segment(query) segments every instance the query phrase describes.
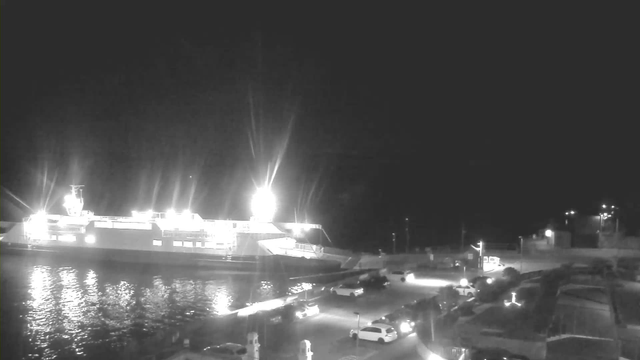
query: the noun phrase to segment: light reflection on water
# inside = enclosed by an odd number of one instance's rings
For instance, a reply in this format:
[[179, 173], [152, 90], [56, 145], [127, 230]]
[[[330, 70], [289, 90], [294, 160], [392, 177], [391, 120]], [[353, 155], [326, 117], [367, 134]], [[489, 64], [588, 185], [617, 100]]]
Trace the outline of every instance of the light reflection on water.
[[[24, 358], [39, 359], [63, 359], [77, 356], [89, 359], [104, 358], [97, 353], [124, 343], [127, 338], [142, 339], [152, 335], [160, 329], [178, 325], [194, 319], [227, 313], [234, 302], [257, 302], [276, 297], [294, 294], [312, 288], [312, 283], [297, 283], [286, 285], [286, 281], [261, 280], [255, 275], [233, 275], [217, 276], [211, 273], [204, 274], [186, 270], [174, 271], [166, 269], [155, 270], [135, 268], [113, 269], [98, 265], [83, 265], [57, 266], [53, 264], [29, 264], [2, 256], [0, 275], [10, 283], [10, 294], [2, 293], [3, 312], [7, 306], [13, 306], [15, 311], [24, 315], [24, 334], [27, 344], [22, 353]], [[21, 327], [20, 320], [2, 320], [2, 333], [9, 327]], [[10, 297], [17, 301], [4, 301]]]

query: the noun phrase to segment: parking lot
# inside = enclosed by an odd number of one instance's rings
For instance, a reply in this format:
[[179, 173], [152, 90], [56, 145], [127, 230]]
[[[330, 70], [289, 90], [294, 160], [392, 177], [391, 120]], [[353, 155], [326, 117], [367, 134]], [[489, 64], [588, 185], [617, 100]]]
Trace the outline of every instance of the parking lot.
[[314, 359], [337, 359], [353, 357], [357, 354], [359, 358], [384, 359], [410, 359], [417, 358], [415, 351], [415, 335], [404, 336], [389, 344], [383, 344], [362, 340], [357, 342], [349, 337], [349, 331], [358, 327], [358, 317], [354, 312], [359, 312], [361, 327], [416, 300], [435, 295], [439, 287], [451, 281], [432, 277], [425, 277], [404, 283], [394, 281], [387, 289], [368, 291], [362, 296], [355, 298], [347, 296], [330, 295], [317, 300], [321, 313], [312, 317], [299, 320], [290, 325], [291, 329], [283, 336], [293, 336], [294, 344], [306, 339], [310, 341]]

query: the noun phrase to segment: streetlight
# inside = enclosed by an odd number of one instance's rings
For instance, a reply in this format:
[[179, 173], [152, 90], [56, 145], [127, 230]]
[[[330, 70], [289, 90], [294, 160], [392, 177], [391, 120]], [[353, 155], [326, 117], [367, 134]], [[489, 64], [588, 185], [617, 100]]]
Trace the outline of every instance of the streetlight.
[[548, 228], [545, 232], [545, 236], [548, 237], [552, 237], [553, 235], [553, 231], [549, 229]]
[[357, 317], [357, 329], [356, 348], [356, 358], [358, 357], [359, 347], [359, 341], [360, 323], [360, 313], [358, 312], [354, 312], [354, 313]]
[[251, 208], [253, 215], [252, 220], [268, 222], [272, 222], [276, 211], [277, 206], [276, 199], [273, 193], [267, 188], [259, 188], [252, 198], [251, 204]]

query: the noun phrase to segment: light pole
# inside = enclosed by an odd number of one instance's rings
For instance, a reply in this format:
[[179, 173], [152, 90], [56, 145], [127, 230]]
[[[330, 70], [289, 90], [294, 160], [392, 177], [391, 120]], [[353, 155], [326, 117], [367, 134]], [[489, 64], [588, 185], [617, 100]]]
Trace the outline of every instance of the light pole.
[[480, 252], [479, 250], [480, 258], [480, 263], [481, 273], [483, 276], [484, 272], [484, 267], [483, 250], [483, 243], [481, 240], [479, 243]]
[[409, 243], [410, 239], [409, 230], [409, 217], [405, 218], [405, 223], [406, 241], [406, 252], [408, 255], [409, 251]]
[[393, 250], [393, 254], [396, 254], [396, 234], [395, 232], [393, 233], [392, 234]]
[[523, 254], [524, 250], [523, 243], [524, 239], [523, 236], [518, 237], [520, 238], [521, 252], [520, 250], [521, 254], [520, 269], [520, 273], [522, 273], [523, 265]]
[[465, 227], [464, 223], [462, 223], [461, 232], [461, 252], [465, 253], [464, 252], [464, 244], [465, 232]]
[[357, 329], [356, 348], [356, 358], [358, 357], [359, 349], [359, 341], [360, 323], [360, 313], [358, 312], [354, 312], [355, 315], [357, 315]]
[[480, 246], [476, 247], [472, 245], [470, 246], [480, 253], [479, 254], [478, 267], [482, 274], [483, 274], [483, 244], [482, 240], [477, 244]]

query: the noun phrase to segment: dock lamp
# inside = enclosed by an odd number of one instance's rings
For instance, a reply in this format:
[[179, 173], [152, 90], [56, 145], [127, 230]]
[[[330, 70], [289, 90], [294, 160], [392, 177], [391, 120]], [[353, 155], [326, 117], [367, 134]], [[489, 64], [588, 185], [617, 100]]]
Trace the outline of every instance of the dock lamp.
[[252, 198], [251, 205], [252, 214], [253, 214], [252, 220], [259, 221], [268, 222], [272, 222], [276, 211], [277, 207], [276, 199], [273, 193], [267, 188], [259, 188]]

